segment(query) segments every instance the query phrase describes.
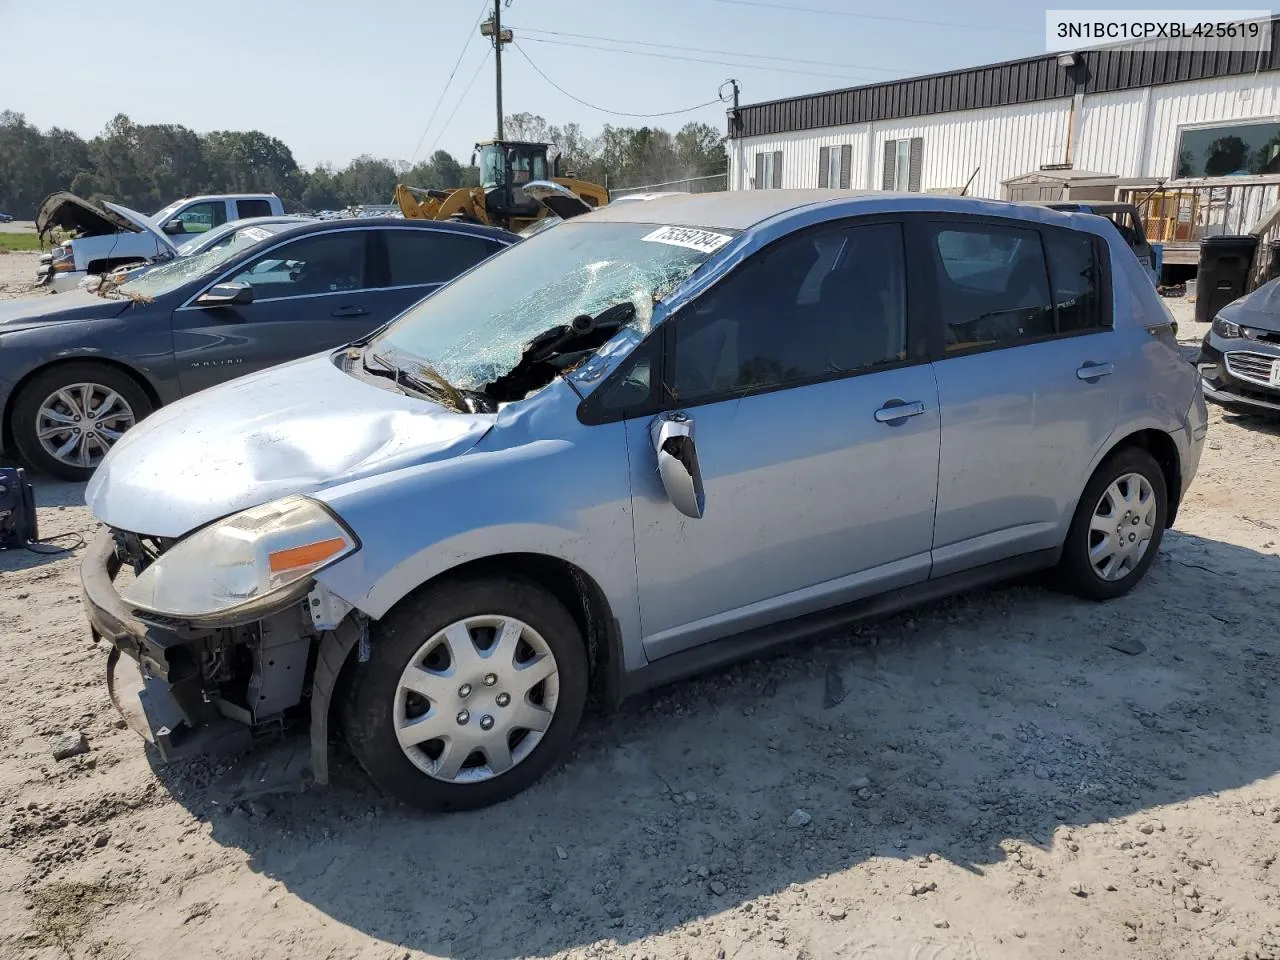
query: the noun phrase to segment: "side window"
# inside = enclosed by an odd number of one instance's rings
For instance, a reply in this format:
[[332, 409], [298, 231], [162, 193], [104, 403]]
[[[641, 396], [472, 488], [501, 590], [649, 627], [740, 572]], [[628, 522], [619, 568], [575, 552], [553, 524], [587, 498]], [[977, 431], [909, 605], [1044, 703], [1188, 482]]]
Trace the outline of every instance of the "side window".
[[173, 218], [182, 221], [185, 235], [196, 234], [205, 232], [226, 222], [226, 209], [224, 201], [207, 201], [194, 204], [185, 208]]
[[746, 262], [675, 319], [675, 347], [669, 389], [680, 402], [838, 376], [905, 359], [907, 342], [905, 263], [902, 227], [897, 222], [825, 227], [787, 237]]
[[237, 201], [238, 218], [264, 217], [271, 216], [273, 212], [269, 201], [262, 199], [246, 199]]
[[383, 232], [386, 242], [390, 286], [438, 284], [446, 282], [493, 254], [498, 246], [485, 238], [441, 231], [420, 229], [391, 229]]
[[1099, 281], [1099, 264], [1094, 239], [1091, 235], [1053, 229], [1045, 234], [1053, 292], [1053, 298], [1057, 311], [1057, 330], [1061, 333], [1111, 327], [1109, 311], [1103, 301], [1102, 285]]
[[361, 289], [365, 288], [365, 245], [369, 230], [348, 230], [339, 232], [308, 236], [274, 249], [252, 262], [231, 278], [231, 282], [248, 284], [255, 290], [255, 300], [313, 295]]
[[601, 398], [600, 405], [603, 410], [612, 412], [623, 411], [645, 405], [652, 397], [652, 387], [658, 370], [663, 340], [663, 331], [659, 329], [651, 333], [624, 362], [619, 375], [605, 390]]
[[1054, 311], [1039, 231], [992, 224], [933, 224], [932, 245], [936, 255], [939, 300], [948, 351], [984, 346], [1011, 344], [1054, 334]]

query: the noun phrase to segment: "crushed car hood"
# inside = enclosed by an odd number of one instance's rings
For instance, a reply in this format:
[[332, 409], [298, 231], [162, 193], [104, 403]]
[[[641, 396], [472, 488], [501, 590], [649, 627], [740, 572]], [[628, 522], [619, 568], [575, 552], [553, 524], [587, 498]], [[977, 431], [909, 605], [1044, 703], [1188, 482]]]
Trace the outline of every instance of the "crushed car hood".
[[1245, 296], [1234, 301], [1220, 310], [1218, 315], [1224, 319], [1244, 327], [1255, 328], [1273, 332], [1280, 332], [1280, 277], [1264, 284]]
[[125, 434], [94, 473], [86, 491], [86, 501], [97, 519], [116, 528], [152, 536], [179, 537], [222, 516], [289, 494], [313, 492], [329, 486], [398, 468], [459, 455], [474, 446], [490, 430], [496, 415], [460, 414], [425, 400], [396, 393], [342, 372], [327, 353], [265, 370], [201, 392], [157, 411]]
[[93, 319], [102, 319], [118, 316], [131, 306], [131, 301], [124, 299], [107, 299], [84, 291], [76, 290], [59, 295], [5, 302], [0, 302], [0, 334], [7, 333], [36, 326]]
[[43, 201], [35, 219], [36, 230], [42, 239], [54, 228], [59, 227], [82, 236], [103, 236], [121, 232], [132, 233], [147, 233], [154, 237], [164, 250], [175, 251], [174, 245], [145, 215], [124, 206], [109, 202], [93, 203], [66, 191], [53, 193]]

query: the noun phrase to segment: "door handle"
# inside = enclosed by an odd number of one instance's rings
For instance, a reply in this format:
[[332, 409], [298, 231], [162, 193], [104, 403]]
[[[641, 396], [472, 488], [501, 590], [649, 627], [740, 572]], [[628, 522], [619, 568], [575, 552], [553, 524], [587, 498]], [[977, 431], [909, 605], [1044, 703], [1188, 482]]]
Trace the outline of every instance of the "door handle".
[[368, 314], [370, 310], [357, 306], [343, 306], [333, 311], [331, 316], [339, 318], [350, 318], [364, 316]]
[[1114, 367], [1112, 363], [1085, 362], [1076, 371], [1077, 378], [1083, 381], [1092, 382], [1097, 380], [1114, 372]]
[[899, 400], [890, 400], [873, 414], [877, 422], [893, 425], [915, 416], [921, 415], [926, 411], [923, 402], [918, 401], [906, 402]]

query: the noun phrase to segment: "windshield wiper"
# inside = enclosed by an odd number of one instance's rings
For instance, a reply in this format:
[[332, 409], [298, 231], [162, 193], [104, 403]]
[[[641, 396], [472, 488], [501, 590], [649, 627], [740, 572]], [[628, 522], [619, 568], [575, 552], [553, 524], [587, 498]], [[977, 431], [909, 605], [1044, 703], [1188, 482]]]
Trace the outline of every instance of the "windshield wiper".
[[[455, 387], [446, 379], [423, 361], [414, 361], [415, 371], [402, 366], [387, 356], [370, 351], [364, 351], [361, 356], [363, 369], [372, 375], [388, 377], [400, 386], [433, 399], [445, 402], [459, 412], [472, 412], [465, 393]], [[369, 359], [374, 360], [382, 369], [376, 369], [369, 366]]]
[[636, 312], [635, 304], [629, 300], [612, 305], [594, 316], [583, 314], [575, 317], [568, 323], [549, 328], [526, 342], [520, 361], [510, 371], [487, 386], [484, 393], [497, 402], [517, 400], [548, 383], [557, 375], [571, 369], [608, 341], [620, 330], [634, 319]]

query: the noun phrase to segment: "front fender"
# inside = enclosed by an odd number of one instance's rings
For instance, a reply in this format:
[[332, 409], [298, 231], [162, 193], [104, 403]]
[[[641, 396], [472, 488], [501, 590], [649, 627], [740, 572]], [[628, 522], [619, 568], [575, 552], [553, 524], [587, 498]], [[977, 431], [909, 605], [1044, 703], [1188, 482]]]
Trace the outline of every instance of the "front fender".
[[316, 494], [357, 533], [363, 547], [355, 554], [320, 573], [318, 582], [375, 620], [419, 586], [470, 561], [516, 553], [534, 554], [570, 562], [591, 577], [604, 593], [624, 639], [624, 662], [635, 663], [625, 652], [640, 635], [626, 433], [621, 423], [588, 427], [556, 417], [567, 439], [528, 438], [525, 421], [498, 425], [479, 447], [452, 459], [408, 468], [331, 488]]
[[49, 364], [74, 361], [103, 361], [129, 370], [144, 380], [163, 405], [180, 397], [173, 373], [173, 348], [172, 333], [166, 316], [146, 317], [140, 323], [126, 322], [124, 315], [119, 317], [43, 325], [3, 333], [0, 339], [4, 356], [4, 378], [15, 385]]

